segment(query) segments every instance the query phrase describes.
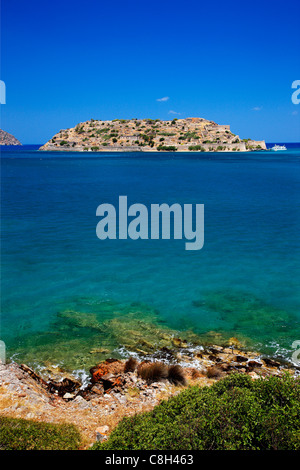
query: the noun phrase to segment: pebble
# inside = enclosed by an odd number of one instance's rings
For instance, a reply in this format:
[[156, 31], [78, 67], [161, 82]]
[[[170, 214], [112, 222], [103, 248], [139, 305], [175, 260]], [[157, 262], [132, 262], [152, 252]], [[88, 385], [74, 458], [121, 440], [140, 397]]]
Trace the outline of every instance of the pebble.
[[75, 395], [67, 392], [68, 393], [66, 393], [63, 395], [63, 399], [69, 400], [74, 398]]

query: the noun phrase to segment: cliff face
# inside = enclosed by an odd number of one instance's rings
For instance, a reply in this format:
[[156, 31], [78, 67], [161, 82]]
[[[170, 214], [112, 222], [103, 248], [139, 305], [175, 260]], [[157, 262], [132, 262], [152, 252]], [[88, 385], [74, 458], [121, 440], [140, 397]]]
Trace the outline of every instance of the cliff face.
[[19, 140], [18, 140], [12, 135], [0, 129], [0, 145], [22, 145]]
[[219, 125], [214, 122], [199, 118], [186, 118], [169, 121], [153, 120], [149, 119], [141, 120], [134, 119], [130, 120], [118, 120], [108, 121], [92, 120], [78, 124], [76, 127], [60, 131], [50, 140], [39, 150], [101, 151], [228, 151], [266, 150], [265, 141], [256, 141], [248, 139], [242, 140], [230, 131], [230, 125]]

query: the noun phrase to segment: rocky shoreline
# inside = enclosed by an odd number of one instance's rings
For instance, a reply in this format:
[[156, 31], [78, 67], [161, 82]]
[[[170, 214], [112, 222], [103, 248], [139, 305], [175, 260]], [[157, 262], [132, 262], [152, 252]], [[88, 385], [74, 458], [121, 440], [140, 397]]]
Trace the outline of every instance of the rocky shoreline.
[[50, 376], [46, 379], [24, 364], [19, 365], [15, 363], [0, 364], [0, 414], [3, 416], [29, 419], [42, 422], [59, 423], [73, 423], [78, 427], [83, 437], [83, 446], [86, 448], [97, 440], [105, 439], [123, 417], [153, 409], [162, 400], [179, 393], [183, 389], [191, 385], [208, 386], [230, 373], [237, 372], [249, 375], [253, 380], [270, 376], [281, 376], [286, 373], [298, 375], [300, 369], [267, 357], [263, 357], [258, 353], [238, 349], [234, 342], [229, 346], [213, 345], [190, 350], [178, 340], [178, 347], [173, 349], [161, 348], [155, 356], [145, 356], [140, 360], [132, 357], [128, 360], [123, 360], [111, 358], [101, 362], [91, 369], [89, 383], [84, 385], [72, 375], [54, 367]]

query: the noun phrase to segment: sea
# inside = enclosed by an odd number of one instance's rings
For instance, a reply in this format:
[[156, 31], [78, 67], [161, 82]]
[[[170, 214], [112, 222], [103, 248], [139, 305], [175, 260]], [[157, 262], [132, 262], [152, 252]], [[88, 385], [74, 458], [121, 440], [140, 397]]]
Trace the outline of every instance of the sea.
[[[55, 367], [73, 371], [85, 371], [94, 364], [108, 357], [123, 358], [133, 354], [141, 356], [170, 345], [174, 338], [182, 338], [190, 348], [211, 344], [226, 344], [233, 338], [242, 347], [258, 351], [262, 354], [291, 362], [296, 342], [300, 340], [300, 144], [286, 144], [287, 151], [206, 153], [108, 153], [40, 152], [39, 146], [1, 147], [1, 339], [6, 345], [7, 360], [26, 363], [34, 368]], [[128, 204], [140, 203], [148, 207], [152, 204], [204, 204], [204, 247], [199, 250], [185, 250], [185, 241], [175, 239], [101, 240], [95, 235], [98, 218], [95, 211], [100, 204], [108, 203], [118, 207], [119, 196], [127, 196]]]

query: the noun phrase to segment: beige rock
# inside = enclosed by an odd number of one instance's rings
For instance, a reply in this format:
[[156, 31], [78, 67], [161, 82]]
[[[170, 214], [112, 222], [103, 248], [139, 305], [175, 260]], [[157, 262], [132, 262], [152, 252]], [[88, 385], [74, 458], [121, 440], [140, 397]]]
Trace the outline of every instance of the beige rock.
[[73, 399], [75, 395], [71, 393], [66, 393], [63, 395], [63, 399], [70, 400], [68, 399]]
[[105, 425], [101, 426], [96, 429], [96, 433], [107, 434], [109, 431], [109, 427], [108, 425]]
[[104, 426], [98, 427], [96, 430], [96, 440], [101, 442], [107, 439], [107, 435], [109, 431], [109, 426], [105, 425]]

